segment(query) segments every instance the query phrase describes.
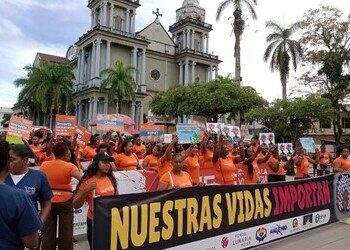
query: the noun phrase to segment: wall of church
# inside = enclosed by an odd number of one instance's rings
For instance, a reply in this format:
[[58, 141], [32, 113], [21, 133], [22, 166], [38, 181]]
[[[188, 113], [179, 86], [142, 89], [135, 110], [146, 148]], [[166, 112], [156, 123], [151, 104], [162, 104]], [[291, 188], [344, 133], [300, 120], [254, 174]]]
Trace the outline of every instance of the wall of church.
[[111, 64], [112, 66], [115, 62], [120, 61], [126, 64], [127, 65], [131, 65], [131, 53], [130, 48], [122, 46], [123, 45], [117, 45], [111, 44]]
[[199, 77], [199, 83], [204, 83], [206, 82], [207, 74], [207, 67], [209, 66], [199, 65], [197, 63], [196, 68], [195, 78]]
[[168, 79], [167, 83], [166, 90], [168, 89], [179, 85], [179, 65], [175, 62], [169, 62], [168, 65]]

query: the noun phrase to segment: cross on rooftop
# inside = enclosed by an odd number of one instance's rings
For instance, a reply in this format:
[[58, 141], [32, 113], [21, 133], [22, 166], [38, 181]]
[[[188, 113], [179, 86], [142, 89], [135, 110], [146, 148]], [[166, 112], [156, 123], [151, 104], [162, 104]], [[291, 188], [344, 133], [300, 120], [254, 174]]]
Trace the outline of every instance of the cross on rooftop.
[[155, 14], [157, 19], [160, 17], [158, 16], [162, 17], [163, 15], [159, 12], [159, 8], [157, 8], [155, 13], [155, 11], [153, 11], [153, 14]]

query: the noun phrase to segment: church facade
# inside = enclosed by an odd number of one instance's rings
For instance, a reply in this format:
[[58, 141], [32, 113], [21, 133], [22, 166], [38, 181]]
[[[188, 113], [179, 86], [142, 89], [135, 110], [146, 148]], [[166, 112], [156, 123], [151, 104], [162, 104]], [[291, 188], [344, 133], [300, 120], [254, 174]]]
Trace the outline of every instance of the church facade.
[[90, 30], [79, 38], [75, 45], [77, 63], [75, 72], [76, 76], [76, 82], [74, 92], [77, 119], [79, 123], [87, 127], [89, 122], [96, 120], [98, 114], [113, 114], [117, 112], [115, 107], [109, 104], [106, 93], [100, 91], [100, 72], [119, 61], [136, 69], [133, 77], [137, 85], [135, 101], [131, 102], [124, 101], [121, 108], [123, 114], [127, 114], [136, 121], [136, 129], [145, 122], [149, 111], [148, 104], [157, 93], [178, 85], [187, 85], [193, 83], [205, 83], [217, 77], [219, 61], [218, 56], [210, 54], [210, 34], [213, 26], [205, 22], [205, 10], [200, 5], [198, 0], [184, 0], [183, 4], [176, 12], [176, 22], [169, 27], [169, 34], [161, 23], [159, 10], [157, 9], [155, 21], [140, 31], [135, 32], [135, 23], [137, 16], [137, 10], [140, 5], [139, 0], [89, 0], [87, 7], [91, 9], [91, 25]]

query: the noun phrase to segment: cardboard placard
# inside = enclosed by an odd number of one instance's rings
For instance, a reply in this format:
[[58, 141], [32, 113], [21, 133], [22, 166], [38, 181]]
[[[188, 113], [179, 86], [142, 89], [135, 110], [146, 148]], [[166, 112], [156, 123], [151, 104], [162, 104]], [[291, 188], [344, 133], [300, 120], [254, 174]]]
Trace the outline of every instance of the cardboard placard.
[[56, 115], [56, 124], [55, 129], [56, 135], [63, 136], [69, 136], [73, 137], [76, 131], [75, 129], [76, 123], [76, 117], [74, 116], [60, 115]]
[[19, 116], [12, 115], [10, 121], [9, 120], [9, 125], [7, 135], [14, 137], [21, 138], [23, 137], [24, 139], [29, 140], [33, 125], [33, 122], [23, 118], [17, 117]]
[[110, 130], [112, 130], [116, 132], [123, 132], [124, 130], [124, 125], [123, 118], [120, 116], [116, 114], [111, 115], [99, 114], [97, 116], [97, 129], [98, 131], [107, 132]]
[[259, 136], [260, 145], [272, 146], [275, 145], [275, 134], [273, 133], [260, 133]]
[[140, 137], [141, 135], [141, 140], [145, 142], [162, 142], [164, 141], [165, 127], [164, 125], [145, 124], [142, 124], [140, 130], [141, 132]]
[[279, 155], [281, 158], [286, 157], [288, 161], [291, 158], [294, 152], [292, 143], [278, 143], [278, 147]]
[[196, 125], [182, 124], [178, 124], [176, 127], [178, 139], [179, 139], [179, 144], [195, 144], [200, 142], [199, 131], [198, 127]]
[[85, 127], [78, 125], [75, 128], [75, 132], [78, 134], [77, 141], [78, 146], [83, 147], [85, 147], [88, 143], [92, 135]]

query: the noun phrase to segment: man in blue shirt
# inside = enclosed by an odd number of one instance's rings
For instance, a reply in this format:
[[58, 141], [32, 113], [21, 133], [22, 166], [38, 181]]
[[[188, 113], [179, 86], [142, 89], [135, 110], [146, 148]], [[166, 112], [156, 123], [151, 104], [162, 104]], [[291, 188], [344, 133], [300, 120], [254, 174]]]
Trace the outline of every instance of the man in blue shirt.
[[40, 203], [40, 213], [39, 215], [43, 224], [45, 224], [47, 218], [50, 213], [51, 207], [51, 199], [53, 196], [49, 183], [45, 174], [40, 171], [34, 170], [28, 168], [29, 164], [29, 152], [28, 148], [24, 145], [12, 145], [10, 149], [10, 156], [9, 171], [10, 173], [6, 179], [5, 184], [24, 190], [28, 194], [32, 201], [34, 206], [38, 209], [38, 203]]
[[4, 180], [7, 173], [7, 169], [9, 158], [9, 146], [7, 142], [0, 140], [0, 215], [0, 249], [15, 250], [23, 249], [24, 247], [31, 248], [35, 248], [38, 244], [38, 230], [42, 229], [42, 224], [38, 216], [37, 212], [27, 194], [22, 190], [5, 185], [4, 184]]

